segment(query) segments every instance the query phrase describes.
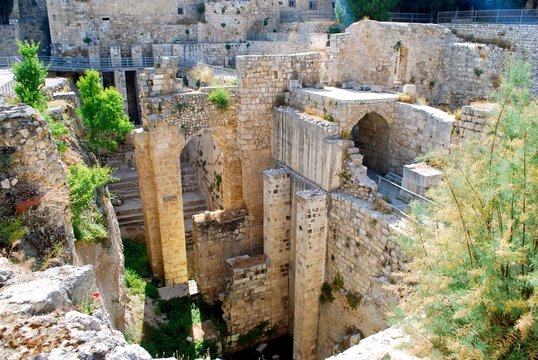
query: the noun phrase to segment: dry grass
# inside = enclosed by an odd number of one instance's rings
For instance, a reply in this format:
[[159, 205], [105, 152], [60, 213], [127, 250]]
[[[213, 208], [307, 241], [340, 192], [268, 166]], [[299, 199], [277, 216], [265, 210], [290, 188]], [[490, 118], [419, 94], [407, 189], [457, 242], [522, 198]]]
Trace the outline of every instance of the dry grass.
[[483, 60], [487, 60], [489, 55], [489, 53], [486, 49], [480, 51], [480, 58]]
[[214, 82], [215, 78], [213, 70], [209, 67], [200, 65], [196, 65], [196, 67], [192, 69], [188, 74], [197, 80], [200, 80], [201, 83], [205, 83], [207, 85], [212, 85]]
[[459, 120], [457, 121], [461, 120], [461, 114], [462, 116], [461, 109], [459, 109], [455, 111], [454, 116], [455, 120]]
[[400, 94], [398, 100], [398, 101], [406, 103], [412, 104], [416, 103], [416, 97], [408, 94]]
[[427, 99], [422, 97], [420, 97], [416, 99], [416, 102], [421, 105], [428, 106], [429, 104]]

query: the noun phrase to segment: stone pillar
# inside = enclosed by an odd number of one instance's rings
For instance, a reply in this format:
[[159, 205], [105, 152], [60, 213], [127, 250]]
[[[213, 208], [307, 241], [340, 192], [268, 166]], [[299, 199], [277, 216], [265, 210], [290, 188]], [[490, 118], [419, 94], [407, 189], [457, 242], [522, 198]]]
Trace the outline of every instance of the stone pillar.
[[296, 193], [297, 205], [296, 242], [296, 270], [295, 293], [294, 334], [294, 343], [293, 356], [294, 360], [308, 360], [316, 358], [316, 351], [318, 320], [320, 307], [319, 298], [322, 284], [324, 280], [326, 256], [327, 220], [327, 194], [320, 190], [307, 190]]
[[143, 57], [142, 46], [140, 45], [133, 45], [131, 48], [131, 53], [133, 64], [134, 66], [139, 67], [143, 67]]
[[268, 279], [268, 284], [273, 295], [270, 300], [271, 312], [272, 318], [270, 323], [276, 325], [279, 331], [286, 332], [288, 327], [289, 278], [290, 246], [291, 216], [291, 206], [290, 175], [283, 169], [268, 170], [263, 172], [264, 190], [263, 188], [264, 204], [264, 254], [269, 258]]
[[89, 54], [89, 59], [90, 67], [93, 69], [99, 69], [100, 67], [100, 55], [99, 46], [94, 45], [90, 45], [88, 50]]
[[156, 275], [163, 277], [167, 286], [188, 281], [188, 277], [184, 228], [179, 155], [184, 145], [184, 139], [177, 128], [167, 126], [163, 124], [152, 129], [151, 133], [140, 131], [135, 133], [135, 144], [141, 191], [141, 199], [143, 208], [148, 245], [148, 253], [152, 262], [152, 268], [157, 270]]
[[121, 68], [122, 61], [121, 60], [121, 50], [119, 46], [115, 45], [110, 47], [110, 50], [111, 64], [113, 68]]
[[118, 91], [123, 97], [124, 101], [124, 110], [127, 114], [128, 112], [128, 101], [127, 96], [126, 81], [125, 72], [123, 71], [114, 71], [114, 79], [115, 87]]

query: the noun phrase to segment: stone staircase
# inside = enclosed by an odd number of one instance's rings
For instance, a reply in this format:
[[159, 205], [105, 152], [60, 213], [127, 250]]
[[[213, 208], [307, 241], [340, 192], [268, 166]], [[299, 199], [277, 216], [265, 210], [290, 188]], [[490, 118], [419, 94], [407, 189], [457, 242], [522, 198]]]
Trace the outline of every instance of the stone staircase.
[[363, 165], [363, 156], [360, 152], [359, 148], [353, 146], [346, 149], [346, 151], [349, 159], [345, 161], [351, 171], [351, 175], [361, 184], [367, 186], [377, 191], [377, 186], [376, 182], [368, 177], [368, 168]]
[[114, 176], [121, 180], [109, 185], [109, 190], [113, 195], [113, 201], [115, 213], [122, 233], [122, 237], [140, 241], [144, 241], [144, 221], [140, 197], [139, 180], [137, 170], [126, 169], [115, 172]]
[[192, 216], [206, 211], [208, 208], [204, 197], [199, 190], [199, 188], [196, 180], [195, 169], [190, 163], [181, 161], [182, 190], [185, 231], [185, 238], [188, 255], [193, 251], [192, 222]]

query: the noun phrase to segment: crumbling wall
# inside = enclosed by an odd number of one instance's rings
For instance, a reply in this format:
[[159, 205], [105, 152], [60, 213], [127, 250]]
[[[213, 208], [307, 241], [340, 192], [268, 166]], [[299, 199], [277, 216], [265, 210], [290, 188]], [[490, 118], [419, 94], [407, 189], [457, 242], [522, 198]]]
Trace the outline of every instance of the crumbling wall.
[[457, 107], [478, 96], [487, 97], [496, 81], [495, 75], [502, 75], [504, 54], [500, 49], [483, 45], [463, 44], [463, 40], [459, 39], [446, 28], [431, 24], [383, 23], [372, 21], [361, 21], [350, 26], [345, 33], [331, 36], [329, 71], [329, 81], [334, 84], [352, 81], [362, 84], [376, 85], [391, 89], [398, 89], [402, 84], [411, 83], [417, 85], [417, 94], [433, 103], [442, 103]]
[[459, 34], [470, 36], [471, 35], [478, 39], [484, 39], [487, 41], [503, 41], [512, 46], [531, 63], [533, 80], [531, 87], [531, 92], [538, 97], [538, 53], [535, 51], [538, 46], [538, 25], [499, 24], [479, 24], [451, 23], [446, 25], [448, 27]]
[[251, 245], [249, 239], [249, 224], [248, 219], [244, 210], [237, 210], [226, 212], [218, 211], [208, 215], [202, 214], [193, 216], [194, 263], [195, 273], [195, 277], [201, 293], [208, 302], [213, 303], [219, 299], [219, 294], [223, 293], [226, 284], [225, 280], [226, 276], [226, 259], [245, 254], [251, 254]]
[[454, 121], [451, 142], [456, 143], [463, 139], [475, 136], [481, 136], [487, 128], [488, 122], [497, 109], [497, 106], [493, 104], [484, 104], [480, 106], [472, 105], [462, 107], [459, 120]]
[[[398, 302], [398, 296], [385, 288], [394, 283], [393, 273], [401, 270], [405, 259], [401, 254], [399, 247], [391, 238], [400, 235], [405, 228], [405, 221], [394, 215], [381, 213], [374, 208], [373, 204], [342, 193], [331, 193], [330, 198], [330, 208], [328, 217], [327, 264], [325, 279], [332, 287], [335, 300], [321, 305], [318, 338], [318, 358], [324, 358], [331, 355], [334, 345], [339, 343], [349, 329], [353, 328], [368, 336], [386, 328], [386, 313], [390, 307]], [[334, 281], [339, 276], [342, 281]]]
[[28, 230], [20, 243], [20, 248], [26, 256], [37, 259], [37, 268], [43, 265], [43, 261], [48, 258], [58, 261], [62, 258], [68, 262], [72, 262], [74, 249], [74, 239], [70, 216], [66, 175], [58, 156], [57, 148], [51, 136], [48, 124], [36, 110], [24, 105], [0, 106], [0, 146], [2, 161], [0, 188], [2, 215], [5, 219], [21, 216]]

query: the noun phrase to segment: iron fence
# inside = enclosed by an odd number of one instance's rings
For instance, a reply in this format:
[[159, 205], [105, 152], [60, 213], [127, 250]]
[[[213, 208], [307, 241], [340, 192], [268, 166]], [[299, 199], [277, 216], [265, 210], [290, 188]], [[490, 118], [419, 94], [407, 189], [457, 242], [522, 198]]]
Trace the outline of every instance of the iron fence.
[[15, 56], [11, 56], [7, 57], [0, 57], [0, 69], [8, 69], [12, 68], [13, 65], [21, 62], [21, 59], [19, 57]]
[[538, 9], [501, 9], [497, 10], [478, 10], [464, 11], [442, 12], [438, 12], [438, 23], [480, 23], [503, 24], [538, 24]]
[[0, 86], [0, 95], [6, 95], [10, 97], [14, 97], [15, 95], [15, 89], [14, 91], [15, 85], [15, 81], [12, 79], [7, 82], [1, 85]]
[[538, 24], [538, 9], [500, 9], [498, 10], [483, 10], [453, 11], [439, 12], [436, 14], [414, 13], [389, 13], [389, 21], [396, 22], [425, 23], [437, 23], [441, 24], [454, 23], [472, 23], [495, 24]]

